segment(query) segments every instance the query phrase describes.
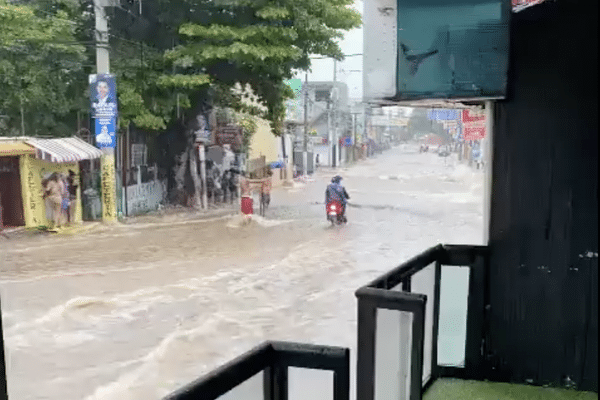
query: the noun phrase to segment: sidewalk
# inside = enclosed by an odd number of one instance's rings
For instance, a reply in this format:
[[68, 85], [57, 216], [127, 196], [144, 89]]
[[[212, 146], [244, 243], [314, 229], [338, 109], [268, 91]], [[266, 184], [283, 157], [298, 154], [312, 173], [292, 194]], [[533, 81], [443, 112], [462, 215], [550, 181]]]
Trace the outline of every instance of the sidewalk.
[[98, 229], [102, 226], [102, 222], [90, 221], [83, 221], [83, 222], [62, 228], [59, 230], [48, 230], [42, 229], [21, 227], [9, 228], [2, 231], [2, 237], [9, 240], [16, 240], [24, 238], [29, 238], [39, 236], [71, 235], [81, 234], [93, 231]]
[[127, 225], [143, 224], [161, 222], [163, 223], [218, 218], [236, 214], [240, 212], [239, 199], [234, 199], [233, 204], [211, 205], [206, 210], [180, 206], [169, 206], [160, 210], [147, 213], [142, 215], [124, 218], [121, 224]]
[[160, 224], [179, 223], [185, 221], [193, 221], [220, 218], [236, 215], [239, 211], [239, 205], [237, 200], [230, 204], [214, 207], [213, 205], [206, 210], [198, 210], [193, 208], [181, 207], [171, 207], [137, 216], [127, 217], [122, 220], [107, 224], [100, 221], [86, 221], [63, 228], [57, 231], [43, 230], [34, 228], [16, 227], [3, 230], [0, 240], [17, 240], [25, 238], [30, 238], [38, 236], [71, 236], [83, 234], [104, 232], [115, 228], [136, 227], [142, 227], [151, 224]]

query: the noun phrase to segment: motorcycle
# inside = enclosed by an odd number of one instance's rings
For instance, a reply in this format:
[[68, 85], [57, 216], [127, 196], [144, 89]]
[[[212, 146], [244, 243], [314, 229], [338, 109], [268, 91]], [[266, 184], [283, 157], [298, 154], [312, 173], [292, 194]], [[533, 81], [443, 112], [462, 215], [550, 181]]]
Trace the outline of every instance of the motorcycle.
[[327, 203], [326, 207], [327, 215], [327, 220], [331, 222], [332, 226], [335, 225], [339, 225], [343, 224], [347, 222], [347, 220], [343, 214], [343, 208], [341, 203], [337, 201], [332, 201]]

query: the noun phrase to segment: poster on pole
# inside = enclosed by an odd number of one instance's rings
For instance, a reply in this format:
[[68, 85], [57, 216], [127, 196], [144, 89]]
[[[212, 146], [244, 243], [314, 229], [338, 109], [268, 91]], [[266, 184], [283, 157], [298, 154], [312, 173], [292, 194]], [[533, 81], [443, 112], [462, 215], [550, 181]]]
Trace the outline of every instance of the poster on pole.
[[94, 74], [89, 76], [91, 108], [91, 115], [94, 120], [95, 135], [97, 148], [116, 148], [116, 124], [118, 113], [116, 90], [116, 80], [114, 75], [110, 74]]
[[102, 202], [103, 221], [111, 221], [116, 219], [117, 215], [116, 204], [115, 200], [116, 198], [115, 175], [115, 158], [111, 155], [104, 155], [101, 160], [101, 180]]

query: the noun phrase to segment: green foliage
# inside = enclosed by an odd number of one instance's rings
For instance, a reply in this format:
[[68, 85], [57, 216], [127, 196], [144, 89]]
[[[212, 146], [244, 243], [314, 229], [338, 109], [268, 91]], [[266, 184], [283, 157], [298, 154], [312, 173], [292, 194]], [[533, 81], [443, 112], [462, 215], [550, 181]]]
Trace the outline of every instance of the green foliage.
[[[215, 95], [211, 98], [215, 106], [230, 107], [248, 118], [255, 116], [270, 120], [274, 133], [281, 134], [285, 112], [284, 101], [295, 94], [283, 81], [291, 78], [296, 71], [310, 68], [309, 54], [318, 54], [342, 59], [342, 54], [337, 42], [343, 31], [360, 26], [360, 15], [350, 8], [353, 0], [146, 0], [143, 6], [144, 16], [151, 24], [150, 33], [133, 40], [127, 23], [119, 25], [117, 17], [113, 15], [110, 27], [110, 53], [111, 73], [116, 74], [119, 106], [119, 124], [122, 129], [132, 122], [139, 128], [152, 132], [163, 130], [178, 117], [184, 118], [186, 111], [195, 107], [192, 101], [210, 85]], [[44, 134], [59, 136], [73, 135], [80, 112], [84, 117], [90, 109], [86, 75], [95, 72], [94, 29], [94, 8], [91, 0], [0, 0], [0, 93], [0, 114], [9, 116], [0, 120], [0, 134], [13, 134], [21, 130], [21, 120], [25, 121], [25, 133], [29, 135]], [[238, 85], [249, 88], [258, 99], [254, 102], [247, 102], [247, 92], [231, 90]], [[137, 8], [124, 13], [137, 14]]]
[[236, 113], [234, 119], [235, 124], [242, 127], [242, 136], [243, 134], [242, 143], [242, 152], [247, 154], [250, 149], [250, 145], [252, 137], [256, 132], [258, 128], [258, 125], [255, 117], [251, 115], [243, 113]]
[[[177, 70], [177, 74], [194, 75], [200, 71], [209, 76], [214, 85], [219, 88], [216, 101], [238, 110], [260, 116], [270, 121], [273, 131], [277, 134], [282, 133], [285, 113], [284, 101], [293, 97], [293, 91], [283, 82], [292, 77], [295, 71], [308, 68], [310, 64], [309, 54], [318, 54], [342, 59], [342, 53], [337, 42], [342, 36], [342, 31], [360, 26], [360, 15], [349, 7], [351, 0], [264, 0], [260, 1], [232, 0], [224, 2], [202, 4], [205, 13], [190, 15], [179, 26], [180, 44], [165, 54], [165, 59]], [[241, 100], [239, 95], [227, 93], [238, 82], [244, 87], [248, 85], [266, 110], [250, 106]], [[177, 86], [185, 88], [185, 80]]]
[[72, 21], [69, 12], [74, 10], [71, 3], [57, 3], [51, 11], [45, 11], [41, 8], [42, 3], [30, 5], [0, 0], [0, 93], [0, 114], [6, 115], [1, 134], [15, 134], [20, 132], [22, 121], [27, 135], [42, 134], [60, 135], [65, 133], [64, 117], [81, 109], [81, 93], [85, 82], [83, 72], [85, 58], [85, 47], [76, 41], [77, 24]]
[[210, 83], [210, 78], [206, 75], [187, 75], [177, 74], [175, 75], [164, 75], [159, 77], [158, 81], [158, 85], [165, 88], [176, 88], [195, 89], [201, 87]]

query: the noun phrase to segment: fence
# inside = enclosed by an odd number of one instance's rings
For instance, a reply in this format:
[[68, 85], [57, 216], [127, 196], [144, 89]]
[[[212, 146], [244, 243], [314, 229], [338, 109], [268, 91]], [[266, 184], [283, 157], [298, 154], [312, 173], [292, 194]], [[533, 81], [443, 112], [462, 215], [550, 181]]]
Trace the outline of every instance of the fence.
[[[165, 400], [189, 400], [193, 399], [214, 400], [232, 394], [231, 399], [288, 400], [288, 369], [292, 367], [333, 371], [333, 400], [349, 400], [350, 387], [349, 374], [349, 349], [345, 348], [285, 342], [266, 342], [252, 350], [242, 355], [205, 376], [166, 397]], [[262, 373], [262, 385], [255, 385], [243, 389], [243, 384], [258, 377]]]
[[[484, 337], [485, 283], [485, 266], [488, 259], [487, 248], [480, 246], [446, 246], [438, 245], [417, 256], [358, 290], [356, 293], [358, 304], [357, 400], [369, 400], [390, 398], [420, 400], [424, 391], [439, 377], [459, 377], [465, 379], [479, 379], [484, 373], [483, 368], [485, 341]], [[456, 266], [468, 271], [468, 283], [462, 293], [467, 306], [463, 321], [464, 341], [455, 340], [440, 344], [440, 309], [443, 281], [442, 268]], [[438, 350], [453, 345], [460, 358], [448, 363], [440, 363]], [[450, 318], [456, 320], [456, 314]]]
[[131, 216], [158, 209], [159, 205], [164, 202], [167, 192], [167, 184], [166, 180], [154, 180], [144, 183], [142, 183], [129, 186], [123, 188], [124, 194], [124, 200], [126, 203], [126, 215]]
[[165, 201], [167, 194], [167, 180], [163, 177], [164, 173], [156, 167], [140, 166], [125, 170], [125, 180], [128, 186], [122, 186], [121, 201], [123, 213], [127, 216], [133, 216], [158, 209], [159, 205]]

